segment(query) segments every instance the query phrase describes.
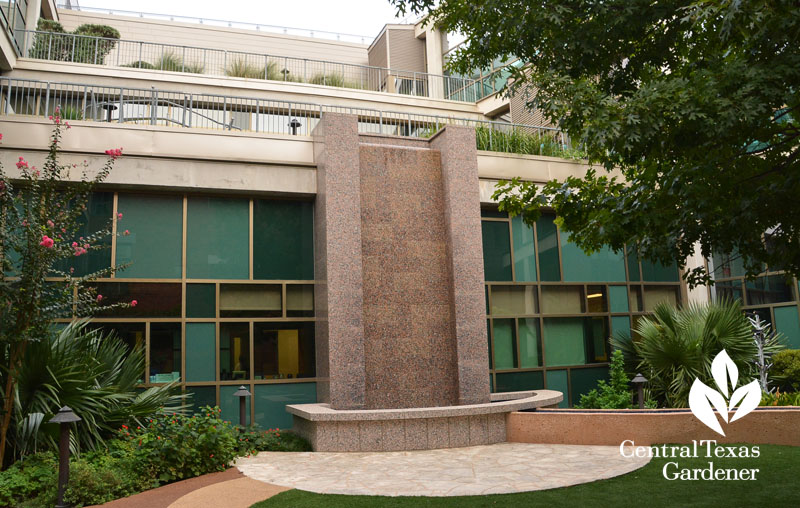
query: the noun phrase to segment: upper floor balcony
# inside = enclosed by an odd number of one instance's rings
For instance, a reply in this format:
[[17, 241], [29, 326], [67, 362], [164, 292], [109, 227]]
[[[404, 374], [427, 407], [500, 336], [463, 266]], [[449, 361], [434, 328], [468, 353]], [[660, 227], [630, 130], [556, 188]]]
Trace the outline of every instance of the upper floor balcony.
[[123, 86], [107, 86], [83, 82], [62, 82], [0, 77], [0, 116], [8, 120], [20, 116], [45, 118], [59, 114], [63, 120], [125, 125], [167, 127], [182, 129], [201, 129], [220, 132], [231, 131], [309, 137], [325, 112], [345, 113], [358, 116], [359, 133], [420, 138], [431, 138], [448, 123], [475, 127], [477, 150], [520, 154], [575, 158], [580, 155], [564, 133], [553, 127], [516, 124], [451, 116], [416, 114], [407, 112], [294, 101], [272, 100], [260, 97], [204, 93]]
[[441, 75], [366, 65], [243, 51], [234, 51], [194, 46], [157, 43], [138, 40], [113, 39], [42, 31], [23, 31], [24, 56], [31, 59], [77, 63], [148, 71], [181, 73], [223, 77], [233, 77], [289, 83], [304, 83], [334, 87], [470, 103], [475, 103], [493, 94], [495, 86], [486, 87], [486, 80], [476, 80], [457, 76]]

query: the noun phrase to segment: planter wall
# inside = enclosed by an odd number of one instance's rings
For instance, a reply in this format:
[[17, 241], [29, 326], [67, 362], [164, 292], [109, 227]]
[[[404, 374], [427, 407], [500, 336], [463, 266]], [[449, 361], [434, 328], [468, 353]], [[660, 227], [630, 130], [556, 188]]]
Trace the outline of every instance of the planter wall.
[[515, 412], [508, 415], [507, 422], [507, 441], [512, 442], [585, 445], [618, 445], [626, 440], [632, 440], [637, 445], [669, 443], [684, 444], [697, 440], [715, 440], [720, 443], [740, 443], [785, 445], [800, 446], [800, 407], [759, 408], [737, 421], [729, 424], [722, 423], [726, 436], [721, 436], [704, 425], [688, 410], [573, 410], [539, 409], [533, 412]]

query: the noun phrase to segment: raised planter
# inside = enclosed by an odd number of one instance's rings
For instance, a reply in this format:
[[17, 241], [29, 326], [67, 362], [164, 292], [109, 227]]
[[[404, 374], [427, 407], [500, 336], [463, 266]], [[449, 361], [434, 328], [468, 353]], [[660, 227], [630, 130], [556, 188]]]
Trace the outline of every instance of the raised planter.
[[539, 409], [533, 412], [515, 412], [508, 416], [507, 438], [509, 442], [589, 445], [618, 445], [627, 440], [634, 441], [636, 445], [643, 445], [667, 443], [685, 444], [701, 440], [715, 440], [720, 443], [744, 443], [800, 446], [800, 407], [761, 407], [735, 422], [722, 425], [726, 435], [721, 436], [704, 425], [688, 409], [638, 410], [595, 410]]
[[507, 417], [514, 412], [526, 409], [555, 406], [564, 398], [561, 392], [549, 390], [538, 390], [534, 392], [517, 392], [492, 394], [490, 403], [453, 406], [394, 409], [354, 410], [334, 410], [327, 404], [303, 404], [286, 406], [287, 411], [293, 415], [293, 430], [309, 441], [315, 451], [389, 451], [435, 449], [491, 444], [506, 441]]

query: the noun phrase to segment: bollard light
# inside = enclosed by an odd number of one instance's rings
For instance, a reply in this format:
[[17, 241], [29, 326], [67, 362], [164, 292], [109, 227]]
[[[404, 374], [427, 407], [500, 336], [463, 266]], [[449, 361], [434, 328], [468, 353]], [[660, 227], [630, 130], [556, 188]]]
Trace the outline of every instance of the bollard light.
[[638, 404], [639, 409], [644, 409], [644, 401], [643, 386], [648, 380], [638, 372], [630, 382], [637, 388], [637, 392]]
[[252, 395], [250, 391], [243, 385], [235, 392], [234, 392], [233, 396], [239, 398], [240, 424], [243, 428], [246, 427], [246, 398]]
[[292, 118], [288, 125], [290, 127], [292, 136], [293, 135], [297, 135], [297, 129], [302, 126], [301, 122], [296, 118]]
[[49, 423], [58, 423], [60, 427], [59, 454], [59, 466], [58, 491], [56, 508], [68, 508], [69, 505], [65, 504], [63, 499], [65, 491], [69, 478], [69, 447], [70, 423], [81, 421], [81, 418], [74, 413], [68, 406], [63, 406], [54, 417], [49, 420]]

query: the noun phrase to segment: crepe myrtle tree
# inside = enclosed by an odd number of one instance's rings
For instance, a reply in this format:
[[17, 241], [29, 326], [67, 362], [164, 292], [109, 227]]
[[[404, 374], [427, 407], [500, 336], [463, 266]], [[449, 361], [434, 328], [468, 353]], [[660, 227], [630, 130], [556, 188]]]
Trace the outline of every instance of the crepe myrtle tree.
[[[641, 0], [390, 0], [400, 12], [425, 15], [443, 31], [463, 33], [467, 41], [449, 54], [449, 70], [466, 75], [514, 55], [525, 65], [507, 67], [512, 76], [502, 94], [522, 94], [529, 108], [537, 110], [584, 149], [592, 169], [584, 175], [538, 185], [516, 179], [500, 183], [495, 194], [502, 209], [522, 216], [529, 225], [538, 217], [543, 206], [553, 207], [570, 238], [586, 251], [635, 245], [648, 260], [682, 266], [699, 244], [702, 255], [738, 253], [750, 278], [767, 266], [800, 276], [800, 37], [800, 4], [795, 0], [672, 0], [656, 2]], [[690, 270], [685, 276], [690, 285], [708, 282], [709, 275], [704, 267]]]
[[17, 370], [29, 343], [44, 340], [51, 334], [53, 319], [91, 316], [100, 308], [135, 305], [135, 301], [105, 306], [103, 296], [88, 284], [97, 278], [108, 276], [118, 268], [111, 267], [82, 276], [75, 276], [73, 268], [61, 269], [69, 266], [71, 260], [107, 246], [102, 241], [112, 234], [113, 222], [122, 218], [121, 214], [109, 220], [105, 227], [86, 236], [81, 236], [82, 216], [86, 210], [90, 193], [94, 186], [107, 178], [116, 158], [121, 155], [121, 149], [107, 150], [108, 159], [94, 176], [90, 177], [86, 161], [79, 181], [69, 181], [69, 173], [78, 166], [59, 163], [60, 145], [64, 131], [71, 127], [59, 115], [57, 108], [54, 116], [50, 117], [54, 125], [47, 154], [41, 168], [32, 165], [21, 156], [16, 163], [17, 173], [12, 179], [0, 166], [0, 350], [3, 362], [0, 377], [4, 381], [0, 419], [0, 466], [5, 458], [7, 435], [14, 405]]

